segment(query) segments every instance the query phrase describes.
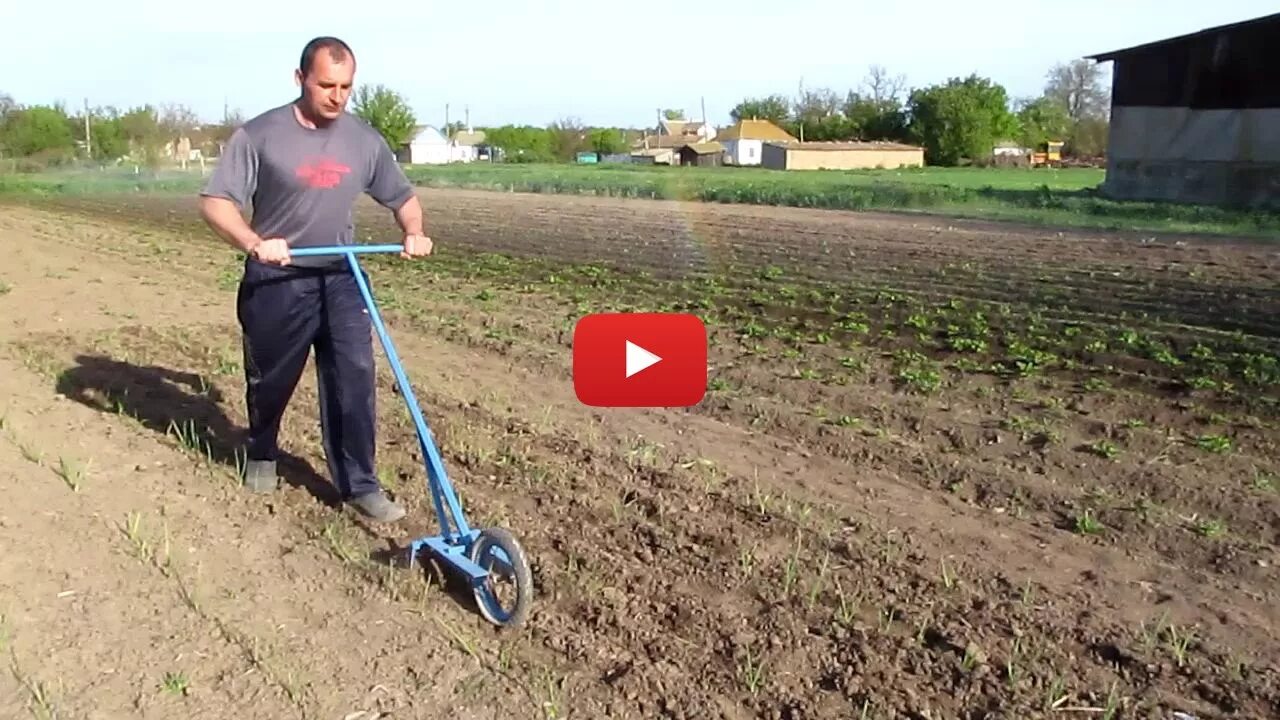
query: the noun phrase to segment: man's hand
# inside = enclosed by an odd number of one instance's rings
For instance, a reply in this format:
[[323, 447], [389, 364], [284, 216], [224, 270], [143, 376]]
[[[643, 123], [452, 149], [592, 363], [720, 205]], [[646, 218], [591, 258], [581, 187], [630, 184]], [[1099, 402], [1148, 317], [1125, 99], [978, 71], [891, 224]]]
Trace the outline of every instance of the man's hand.
[[283, 266], [290, 265], [290, 256], [289, 247], [286, 240], [282, 238], [270, 238], [263, 240], [252, 247], [250, 253], [254, 258], [263, 263]]
[[433, 247], [433, 242], [429, 237], [419, 234], [405, 234], [403, 243], [404, 249], [400, 256], [406, 259], [423, 256], [431, 254]]

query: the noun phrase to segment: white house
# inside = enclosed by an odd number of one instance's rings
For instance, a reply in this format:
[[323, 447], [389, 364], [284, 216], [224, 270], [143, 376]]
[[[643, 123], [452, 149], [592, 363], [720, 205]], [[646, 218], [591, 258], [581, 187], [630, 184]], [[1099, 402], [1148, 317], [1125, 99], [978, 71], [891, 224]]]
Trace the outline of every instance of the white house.
[[429, 125], [421, 125], [416, 128], [408, 143], [402, 146], [396, 154], [399, 162], [410, 164], [444, 164], [456, 162], [468, 163], [479, 159], [478, 146], [483, 143], [485, 136], [484, 131], [473, 131], [469, 130], [457, 133], [454, 138], [449, 139], [436, 127]]
[[725, 130], [717, 139], [725, 146], [725, 164], [742, 166], [761, 165], [764, 142], [796, 142], [795, 138], [769, 120], [745, 119]]
[[397, 158], [401, 163], [416, 164], [445, 164], [451, 161], [451, 143], [438, 128], [430, 125], [422, 125], [416, 127], [408, 142], [397, 153]]
[[468, 129], [460, 131], [454, 134], [451, 145], [451, 161], [458, 162], [471, 162], [482, 159], [479, 150], [486, 140], [486, 133], [482, 130], [477, 132], [468, 126]]

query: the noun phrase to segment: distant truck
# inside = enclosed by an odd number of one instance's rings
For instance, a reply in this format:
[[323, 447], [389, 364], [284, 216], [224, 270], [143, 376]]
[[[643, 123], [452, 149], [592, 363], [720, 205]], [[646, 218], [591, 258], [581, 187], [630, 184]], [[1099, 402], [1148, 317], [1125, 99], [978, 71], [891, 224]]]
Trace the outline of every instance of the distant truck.
[[1034, 149], [1024, 147], [1012, 142], [1004, 142], [997, 145], [993, 148], [991, 164], [998, 167], [1063, 167], [1063, 157], [1062, 150], [1065, 143], [1060, 141], [1049, 141], [1040, 144]]
[[1031, 167], [1062, 167], [1063, 158], [1062, 151], [1065, 143], [1061, 141], [1048, 141], [1039, 145], [1036, 150], [1030, 154], [1030, 163]]

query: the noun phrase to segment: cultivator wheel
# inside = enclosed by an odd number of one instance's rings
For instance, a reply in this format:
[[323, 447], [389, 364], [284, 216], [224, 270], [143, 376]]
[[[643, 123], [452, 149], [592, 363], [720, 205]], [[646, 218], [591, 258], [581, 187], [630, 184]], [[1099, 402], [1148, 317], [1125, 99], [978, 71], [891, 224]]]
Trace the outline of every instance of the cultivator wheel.
[[525, 553], [511, 533], [502, 528], [489, 528], [481, 531], [471, 548], [470, 560], [486, 570], [490, 575], [474, 587], [475, 600], [481, 613], [489, 622], [506, 627], [518, 627], [526, 621], [532, 597], [532, 577]]

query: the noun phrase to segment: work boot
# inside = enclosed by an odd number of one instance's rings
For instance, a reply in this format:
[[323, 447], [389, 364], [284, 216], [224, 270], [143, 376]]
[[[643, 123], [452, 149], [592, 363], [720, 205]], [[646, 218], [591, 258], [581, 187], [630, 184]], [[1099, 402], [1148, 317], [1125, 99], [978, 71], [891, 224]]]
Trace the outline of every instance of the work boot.
[[378, 490], [349, 500], [348, 503], [373, 520], [386, 523], [394, 522], [404, 517], [407, 513], [402, 506], [389, 499], [382, 490]]
[[243, 481], [245, 487], [255, 493], [267, 493], [276, 490], [278, 482], [276, 467], [276, 462], [272, 460], [251, 460], [246, 463]]

